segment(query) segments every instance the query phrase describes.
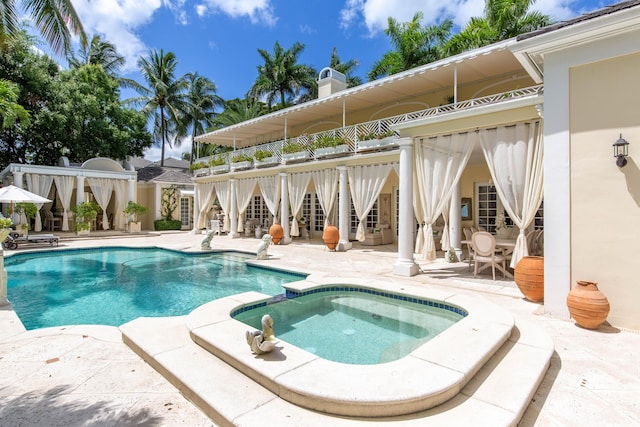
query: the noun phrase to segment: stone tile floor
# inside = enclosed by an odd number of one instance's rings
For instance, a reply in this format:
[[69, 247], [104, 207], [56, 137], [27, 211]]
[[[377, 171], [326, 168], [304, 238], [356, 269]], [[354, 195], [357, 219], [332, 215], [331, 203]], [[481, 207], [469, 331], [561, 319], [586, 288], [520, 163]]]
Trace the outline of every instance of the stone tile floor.
[[[401, 284], [407, 281], [469, 294], [492, 301], [511, 311], [515, 317], [535, 323], [552, 337], [556, 351], [547, 374], [519, 426], [640, 426], [640, 333], [618, 329], [606, 324], [596, 331], [586, 330], [576, 326], [570, 319], [560, 319], [544, 314], [541, 305], [525, 301], [511, 280], [491, 280], [489, 276], [473, 278], [465, 263], [448, 264], [441, 260], [420, 266], [424, 273], [412, 278], [400, 278], [389, 273], [396, 258], [394, 246], [361, 247], [356, 243], [351, 251], [344, 253], [328, 252], [318, 241], [294, 241], [292, 245], [272, 246], [269, 250], [268, 265], [339, 277], [376, 277]], [[10, 306], [0, 307], [0, 426], [74, 426], [89, 425], [112, 426], [209, 426], [214, 424], [158, 374], [123, 344], [117, 328], [98, 326], [75, 326], [25, 331]], [[77, 239], [61, 234], [60, 249], [96, 246], [159, 246], [173, 249], [199, 251], [203, 236], [181, 232], [136, 234], [136, 236], [97, 232], [90, 238]], [[230, 239], [216, 236], [211, 243], [213, 249], [233, 249], [255, 252], [260, 241], [253, 238]], [[18, 250], [47, 249], [43, 244]]]

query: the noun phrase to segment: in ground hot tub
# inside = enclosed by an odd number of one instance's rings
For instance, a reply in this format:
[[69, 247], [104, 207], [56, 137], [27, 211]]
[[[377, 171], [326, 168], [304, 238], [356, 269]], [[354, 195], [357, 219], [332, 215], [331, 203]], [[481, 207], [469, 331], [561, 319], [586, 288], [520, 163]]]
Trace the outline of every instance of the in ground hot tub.
[[[407, 354], [391, 361], [380, 360], [376, 363], [356, 364], [332, 361], [286, 340], [287, 319], [275, 315], [279, 302], [272, 304], [273, 297], [254, 292], [243, 293], [214, 301], [194, 310], [188, 317], [187, 322], [193, 341], [285, 400], [310, 409], [333, 414], [362, 417], [378, 417], [408, 414], [431, 408], [453, 398], [495, 352], [510, 336], [515, 321], [510, 314], [497, 306], [468, 296], [416, 287], [409, 292], [402, 289], [392, 289], [392, 285], [373, 283], [365, 285], [324, 285], [306, 281], [296, 283], [298, 289], [286, 291], [290, 301], [309, 295], [327, 296], [339, 293], [338, 302], [355, 309], [371, 323], [378, 322], [377, 316], [393, 319], [392, 312], [396, 312], [394, 327], [415, 327], [416, 321], [403, 322], [404, 318], [415, 315], [403, 307], [437, 307], [460, 317], [457, 321], [423, 343], [412, 343]], [[245, 339], [246, 331], [255, 329], [231, 316], [246, 316], [269, 314], [274, 318], [275, 336], [281, 341], [273, 352], [260, 355], [253, 354]], [[296, 326], [307, 321], [292, 308], [283, 310], [283, 315], [292, 317]], [[345, 335], [346, 325], [335, 326], [318, 320], [318, 324]], [[317, 345], [332, 346], [335, 338], [327, 337]], [[353, 351], [366, 352], [368, 347], [362, 345]], [[313, 312], [308, 319], [323, 315], [319, 312]], [[372, 301], [361, 295], [376, 296]]]

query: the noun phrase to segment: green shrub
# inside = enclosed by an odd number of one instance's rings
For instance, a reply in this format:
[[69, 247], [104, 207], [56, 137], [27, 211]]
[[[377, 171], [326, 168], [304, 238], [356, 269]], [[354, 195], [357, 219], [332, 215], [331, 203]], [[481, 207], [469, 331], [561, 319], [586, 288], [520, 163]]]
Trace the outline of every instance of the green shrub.
[[237, 163], [246, 161], [251, 162], [253, 159], [254, 158], [246, 154], [239, 154], [232, 157], [232, 161], [233, 163]]
[[273, 155], [270, 151], [264, 150], [258, 150], [254, 152], [253, 157], [255, 159], [259, 161], [261, 161], [265, 159], [273, 156]]
[[312, 149], [315, 150], [321, 148], [337, 147], [337, 146], [345, 144], [345, 139], [341, 136], [336, 135], [334, 136], [327, 134], [319, 135], [312, 144]]
[[0, 218], [0, 228], [11, 228], [12, 224], [12, 220], [9, 218]]
[[127, 207], [122, 211], [126, 214], [131, 216], [131, 222], [138, 222], [138, 216], [143, 215], [148, 211], [147, 207], [132, 201], [129, 201]]
[[221, 166], [225, 164], [226, 164], [226, 159], [225, 159], [221, 157], [217, 157], [210, 159], [209, 164], [209, 165], [213, 167], [216, 166]]
[[181, 230], [182, 226], [182, 224], [180, 220], [174, 220], [160, 219], [162, 220], [158, 220], [154, 221], [154, 228], [156, 231], [169, 230]]
[[302, 143], [298, 142], [290, 141], [284, 144], [282, 149], [283, 153], [288, 154], [294, 153], [306, 150], [306, 146]]
[[208, 168], [209, 166], [206, 164], [202, 162], [198, 162], [200, 163], [194, 163], [189, 166], [189, 170], [192, 172], [193, 172], [200, 169]]
[[27, 202], [19, 202], [15, 204], [15, 211], [18, 215], [22, 215], [24, 213], [27, 218], [35, 218], [36, 214], [38, 210], [35, 204]]

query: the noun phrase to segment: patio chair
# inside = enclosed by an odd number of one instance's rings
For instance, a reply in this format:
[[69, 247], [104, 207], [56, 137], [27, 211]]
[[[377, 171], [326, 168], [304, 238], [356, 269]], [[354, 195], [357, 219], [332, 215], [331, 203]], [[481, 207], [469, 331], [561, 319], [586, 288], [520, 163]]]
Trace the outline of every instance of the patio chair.
[[210, 231], [214, 233], [215, 234], [221, 235], [222, 231], [222, 225], [220, 220], [210, 220]]
[[[495, 237], [491, 234], [487, 232], [477, 232], [472, 235], [472, 244], [474, 251], [474, 277], [476, 277], [478, 272], [483, 270], [491, 266], [492, 270], [493, 280], [495, 280], [495, 271], [496, 267], [503, 272], [503, 277], [506, 277], [506, 258], [501, 251], [496, 251], [496, 244]], [[487, 264], [479, 270], [478, 269], [478, 264]]]
[[45, 228], [46, 228], [51, 231], [55, 231], [56, 227], [61, 230], [62, 224], [62, 218], [60, 217], [55, 217], [51, 211], [45, 211]]
[[465, 240], [468, 241], [467, 246], [469, 263], [468, 268], [470, 272], [471, 270], [471, 264], [474, 257], [474, 253], [472, 243], [472, 233], [471, 229], [467, 228], [463, 228], [463, 232], [465, 236]]
[[527, 233], [526, 238], [528, 251], [529, 255], [533, 256], [537, 254], [537, 241], [536, 230], [534, 230]]

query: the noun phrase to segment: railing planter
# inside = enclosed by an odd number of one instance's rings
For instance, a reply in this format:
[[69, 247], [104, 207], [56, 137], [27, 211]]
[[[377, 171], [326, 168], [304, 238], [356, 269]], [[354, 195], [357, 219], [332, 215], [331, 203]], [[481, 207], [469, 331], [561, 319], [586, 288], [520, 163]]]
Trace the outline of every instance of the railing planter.
[[328, 147], [318, 148], [314, 150], [314, 154], [316, 158], [323, 158], [338, 157], [343, 156], [349, 154], [349, 144], [342, 144], [335, 147]]
[[254, 166], [257, 168], [264, 168], [274, 166], [280, 163], [277, 157], [276, 156], [272, 156], [259, 160], [255, 159], [254, 162]]
[[195, 177], [209, 175], [210, 173], [210, 168], [206, 167], [208, 168], [203, 168], [197, 169], [194, 171], [194, 175]]
[[292, 153], [283, 153], [282, 156], [282, 161], [284, 164], [288, 164], [292, 163], [301, 162], [305, 161], [309, 159], [309, 152], [306, 150], [302, 151], [300, 151]]
[[211, 173], [214, 174], [219, 174], [228, 173], [230, 169], [229, 165], [219, 165], [217, 166], [212, 166], [211, 169]]
[[230, 167], [232, 171], [244, 170], [249, 169], [252, 167], [252, 161], [243, 161], [239, 162], [232, 162]]
[[393, 147], [397, 145], [398, 138], [394, 136], [390, 136], [379, 139], [371, 139], [358, 142], [358, 146], [357, 151], [360, 152], [364, 151], [381, 150]]

